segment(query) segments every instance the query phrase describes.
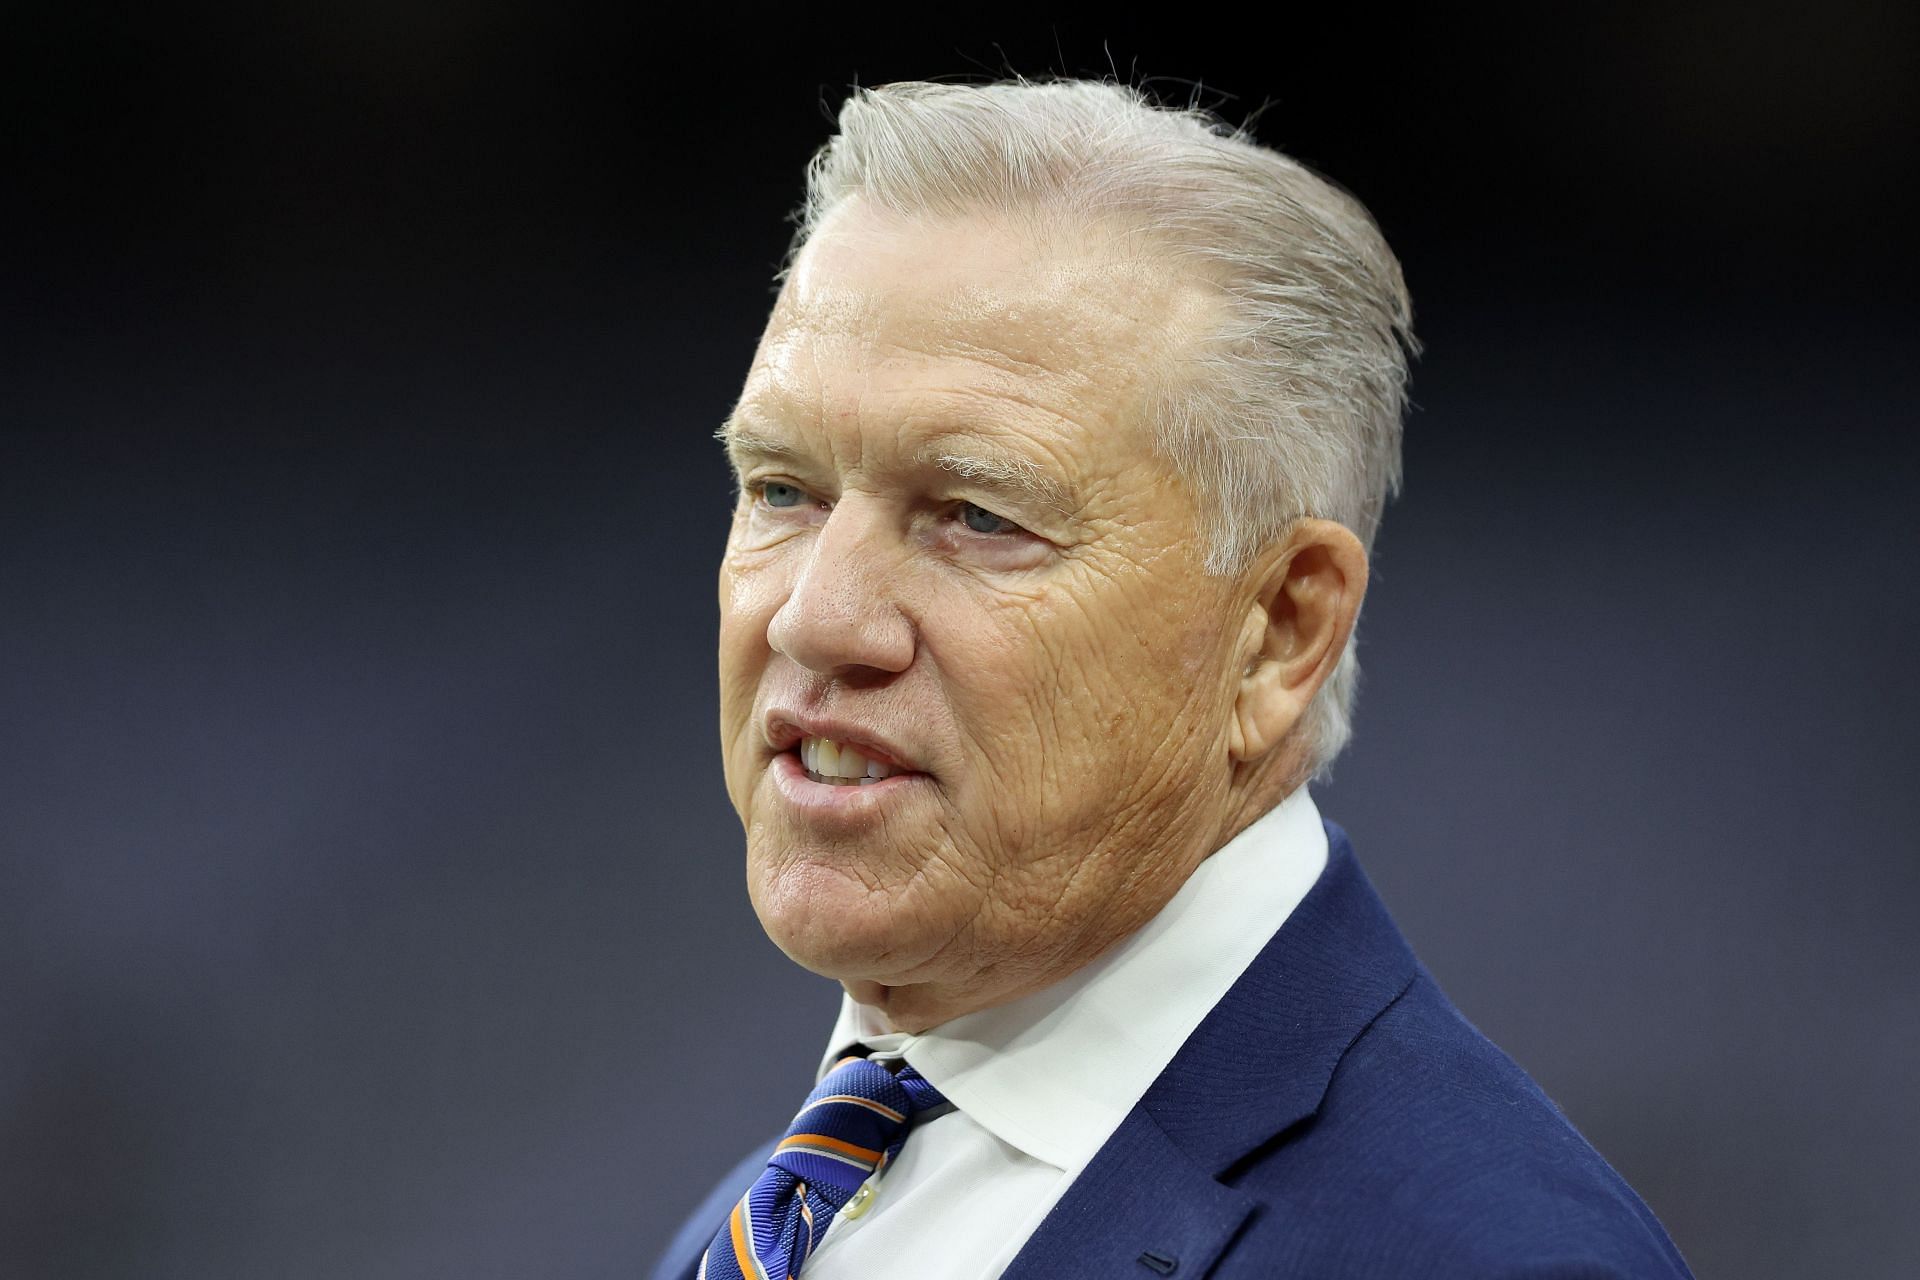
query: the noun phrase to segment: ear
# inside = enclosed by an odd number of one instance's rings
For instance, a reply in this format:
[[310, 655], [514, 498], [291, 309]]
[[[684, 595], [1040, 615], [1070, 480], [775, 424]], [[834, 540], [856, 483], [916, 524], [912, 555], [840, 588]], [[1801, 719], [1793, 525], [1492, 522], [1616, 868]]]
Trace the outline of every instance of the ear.
[[1242, 671], [1229, 730], [1229, 750], [1236, 763], [1254, 762], [1273, 750], [1298, 723], [1321, 685], [1332, 675], [1354, 629], [1368, 580], [1368, 559], [1356, 535], [1341, 523], [1308, 517], [1296, 522], [1264, 558], [1254, 581], [1257, 596], [1247, 611], [1238, 650]]

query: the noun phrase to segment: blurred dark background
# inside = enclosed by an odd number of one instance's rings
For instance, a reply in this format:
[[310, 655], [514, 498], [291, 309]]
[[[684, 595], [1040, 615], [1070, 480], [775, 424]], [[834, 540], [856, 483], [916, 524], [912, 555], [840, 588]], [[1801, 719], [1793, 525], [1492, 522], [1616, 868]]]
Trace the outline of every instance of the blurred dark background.
[[8, 11], [0, 117], [0, 1273], [8, 1277], [611, 1277], [641, 1274], [685, 1207], [805, 1093], [838, 990], [789, 966], [753, 920], [716, 750], [714, 575], [731, 496], [712, 432], [745, 373], [808, 159], [850, 84], [1005, 72], [1113, 74], [1216, 107], [1360, 194], [1404, 259], [1422, 336], [1403, 498], [1388, 511], [1361, 633], [1366, 677], [1354, 747], [1319, 793], [1428, 963], [1468, 1015], [1529, 1069], [1655, 1208], [1703, 1278], [1920, 1273], [1920, 984], [1914, 532], [1920, 28], [1912, 5], [1555, 7], [1401, 19], [1276, 9], [1262, 37], [1215, 13], [1169, 22], [918, 23], [799, 12], [667, 31], [639, 9], [358, 2], [102, 22], [51, 8]]

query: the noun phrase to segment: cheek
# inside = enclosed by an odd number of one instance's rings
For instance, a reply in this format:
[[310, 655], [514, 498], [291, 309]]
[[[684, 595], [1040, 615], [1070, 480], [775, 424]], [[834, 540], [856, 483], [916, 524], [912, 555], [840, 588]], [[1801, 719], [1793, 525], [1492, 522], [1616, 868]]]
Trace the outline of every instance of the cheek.
[[959, 662], [949, 665], [949, 693], [976, 766], [991, 783], [974, 797], [997, 814], [995, 824], [1008, 840], [1025, 841], [1051, 822], [1047, 815], [1088, 789], [1090, 777], [1112, 777], [1129, 753], [1126, 697], [1113, 643], [1080, 600], [1063, 596], [978, 607], [955, 623], [968, 639], [955, 649]]
[[757, 656], [769, 652], [768, 625], [786, 597], [786, 576], [777, 557], [729, 552], [722, 564], [719, 579], [720, 624], [719, 645], [723, 680], [736, 668], [758, 666]]
[[731, 540], [721, 563], [719, 578], [719, 601], [723, 627], [731, 622], [750, 623], [757, 621], [764, 637], [766, 622], [777, 609], [787, 590], [784, 547], [756, 550], [741, 549], [736, 538]]
[[779, 574], [770, 565], [729, 554], [722, 566], [719, 583], [720, 616], [717, 648], [721, 723], [725, 750], [730, 760], [749, 728], [758, 688], [771, 653], [767, 638], [768, 626], [782, 599]]
[[1130, 590], [1105, 580], [1095, 589], [992, 607], [962, 621], [971, 633], [966, 669], [955, 677], [955, 702], [984, 771], [995, 783], [986, 798], [1006, 820], [1049, 824], [1092, 800], [1106, 804], [1117, 792], [1161, 785], [1178, 757], [1204, 747], [1209, 708], [1215, 699], [1220, 629], [1207, 621], [1217, 603], [1190, 592], [1156, 595], [1149, 582]]

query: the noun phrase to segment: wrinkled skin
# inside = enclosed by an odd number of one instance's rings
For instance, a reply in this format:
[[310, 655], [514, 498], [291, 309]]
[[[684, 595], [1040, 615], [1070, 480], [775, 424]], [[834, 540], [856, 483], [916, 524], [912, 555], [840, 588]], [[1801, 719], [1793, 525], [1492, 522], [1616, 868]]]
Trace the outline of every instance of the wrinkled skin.
[[[1301, 520], [1240, 577], [1208, 577], [1192, 492], [1151, 447], [1138, 409], [1153, 372], [1181, 358], [1212, 316], [1205, 286], [1090, 233], [1067, 245], [977, 218], [906, 221], [850, 201], [805, 248], [778, 299], [745, 382], [728, 447], [742, 485], [720, 574], [721, 727], [727, 787], [746, 831], [749, 896], [770, 938], [797, 963], [836, 980], [902, 1030], [918, 1030], [1040, 988], [1072, 972], [1157, 913], [1199, 862], [1298, 783], [1305, 755], [1290, 730], [1341, 652], [1365, 587], [1366, 557], [1350, 531], [1329, 521]], [[920, 776], [853, 814], [823, 815], [793, 804], [776, 783], [768, 717], [777, 708], [852, 722], [893, 743]], [[927, 450], [964, 457], [1013, 455], [1058, 485], [1050, 497], [925, 462]]]

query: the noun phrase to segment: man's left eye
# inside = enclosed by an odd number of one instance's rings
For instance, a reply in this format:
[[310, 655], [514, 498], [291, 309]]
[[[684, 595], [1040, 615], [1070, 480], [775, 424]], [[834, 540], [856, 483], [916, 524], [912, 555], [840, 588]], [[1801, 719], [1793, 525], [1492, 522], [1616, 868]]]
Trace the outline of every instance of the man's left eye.
[[1009, 533], [1022, 531], [1020, 526], [973, 503], [962, 503], [960, 507], [961, 518], [968, 528], [978, 533], [987, 534]]

